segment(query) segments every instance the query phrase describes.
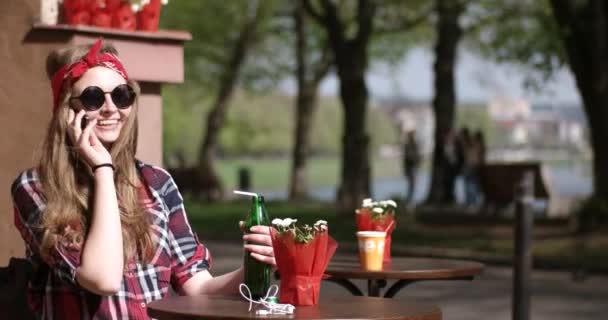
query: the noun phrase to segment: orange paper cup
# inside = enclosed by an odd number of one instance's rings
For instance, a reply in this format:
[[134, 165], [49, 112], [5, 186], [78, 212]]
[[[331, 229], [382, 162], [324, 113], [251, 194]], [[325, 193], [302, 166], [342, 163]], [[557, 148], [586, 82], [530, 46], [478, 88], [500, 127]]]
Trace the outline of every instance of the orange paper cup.
[[358, 231], [357, 233], [359, 252], [361, 267], [366, 270], [378, 271], [382, 269], [384, 250], [385, 244], [386, 232], [372, 231]]

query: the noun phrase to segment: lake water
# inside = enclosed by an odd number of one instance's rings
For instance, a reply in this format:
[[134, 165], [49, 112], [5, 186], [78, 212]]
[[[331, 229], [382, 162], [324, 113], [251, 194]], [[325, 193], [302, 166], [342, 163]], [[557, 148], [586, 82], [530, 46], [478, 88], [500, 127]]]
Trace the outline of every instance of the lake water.
[[[581, 198], [590, 195], [592, 188], [592, 183], [588, 168], [584, 166], [550, 166], [548, 169], [548, 183], [552, 193], [565, 197], [572, 197]], [[374, 179], [372, 186], [372, 197], [375, 199], [387, 199], [397, 197], [405, 198], [406, 186], [406, 182], [404, 177], [400, 176], [398, 177]], [[430, 180], [430, 176], [429, 172], [420, 172], [418, 178], [418, 185], [413, 199], [417, 202], [424, 201], [428, 191]], [[330, 187], [321, 187], [311, 190], [311, 194], [314, 198], [325, 201], [333, 201], [335, 197], [336, 187], [332, 186]], [[287, 198], [287, 192], [283, 190], [281, 191], [262, 191], [266, 198], [270, 200], [283, 200]], [[456, 187], [456, 194], [461, 203], [464, 198], [463, 184], [461, 179], [458, 179]]]

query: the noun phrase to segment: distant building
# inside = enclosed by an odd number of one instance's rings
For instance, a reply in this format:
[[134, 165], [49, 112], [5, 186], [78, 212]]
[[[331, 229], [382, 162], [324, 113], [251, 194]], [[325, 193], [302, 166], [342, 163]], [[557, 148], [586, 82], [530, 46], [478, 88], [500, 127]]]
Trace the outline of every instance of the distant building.
[[531, 142], [536, 145], [541, 145], [569, 147], [582, 151], [588, 148], [589, 140], [588, 128], [585, 116], [580, 106], [552, 105], [534, 105], [532, 108], [532, 116], [528, 121], [529, 132], [536, 138]]
[[502, 96], [491, 98], [488, 102], [488, 110], [490, 117], [496, 121], [508, 123], [515, 122], [529, 118], [531, 111], [530, 104], [525, 99], [513, 99]]
[[499, 138], [496, 142], [499, 146], [506, 145], [524, 145], [528, 143], [529, 139], [529, 135], [525, 123], [531, 114], [530, 104], [525, 99], [514, 99], [502, 96], [498, 96], [490, 99], [487, 104], [488, 113], [495, 127]]
[[[585, 116], [581, 107], [572, 105], [533, 105], [524, 99], [514, 99], [502, 97], [491, 98], [487, 103], [487, 110], [491, 123], [492, 139], [488, 142], [490, 148], [496, 151], [488, 156], [501, 155], [496, 159], [518, 159], [541, 158], [545, 156], [552, 159], [558, 158], [557, 154], [569, 157], [573, 155], [582, 154], [588, 158], [590, 154], [588, 125]], [[430, 102], [400, 98], [392, 98], [380, 101], [376, 103], [389, 113], [400, 133], [402, 142], [408, 131], [415, 130], [421, 152], [428, 160], [433, 151], [434, 145], [435, 124], [434, 115]], [[401, 153], [400, 146], [387, 146], [382, 151], [383, 155], [395, 156]], [[543, 153], [544, 149], [554, 153]], [[519, 152], [525, 149], [523, 153]]]
[[499, 137], [503, 137], [497, 144], [502, 147], [525, 146], [548, 148], [572, 148], [585, 153], [588, 149], [588, 128], [584, 114], [580, 106], [562, 105], [532, 105], [524, 99], [513, 99], [502, 97], [489, 99], [487, 106], [489, 114]]

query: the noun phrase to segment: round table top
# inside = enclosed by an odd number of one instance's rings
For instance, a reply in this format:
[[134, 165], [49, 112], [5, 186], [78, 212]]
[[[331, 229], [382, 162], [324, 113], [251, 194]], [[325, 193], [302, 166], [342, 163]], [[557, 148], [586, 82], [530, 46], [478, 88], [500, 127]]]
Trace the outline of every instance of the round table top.
[[315, 306], [303, 306], [297, 307], [292, 315], [255, 315], [255, 304], [252, 312], [248, 311], [249, 303], [237, 296], [202, 295], [200, 296], [185, 296], [171, 297], [151, 302], [148, 306], [148, 315], [159, 320], [212, 319], [250, 319], [254, 318], [289, 319], [357, 319], [426, 320], [442, 320], [442, 314], [438, 307], [431, 305], [399, 301], [391, 299], [348, 296], [336, 298], [320, 299], [319, 304]]
[[461, 260], [429, 258], [405, 258], [393, 257], [390, 264], [385, 264], [382, 271], [369, 271], [361, 268], [358, 258], [340, 258], [331, 261], [325, 273], [331, 276], [342, 278], [359, 279], [398, 279], [402, 280], [441, 279], [448, 279], [468, 277], [473, 277], [479, 275], [483, 271], [484, 265], [478, 262]]

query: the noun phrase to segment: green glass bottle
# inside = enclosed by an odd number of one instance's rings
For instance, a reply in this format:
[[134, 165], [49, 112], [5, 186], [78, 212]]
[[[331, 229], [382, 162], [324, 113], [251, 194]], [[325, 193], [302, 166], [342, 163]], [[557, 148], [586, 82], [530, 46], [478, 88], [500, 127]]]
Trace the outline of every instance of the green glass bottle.
[[[271, 270], [271, 266], [257, 260], [251, 256], [250, 252], [245, 251], [244, 258], [244, 279], [245, 283], [250, 290], [254, 301], [265, 296], [270, 286]], [[264, 204], [264, 199], [262, 195], [252, 196], [252, 201], [251, 210], [247, 218], [244, 222], [244, 229], [247, 234], [252, 226], [259, 225], [270, 226], [270, 220]]]

